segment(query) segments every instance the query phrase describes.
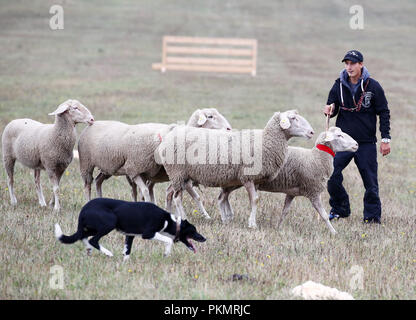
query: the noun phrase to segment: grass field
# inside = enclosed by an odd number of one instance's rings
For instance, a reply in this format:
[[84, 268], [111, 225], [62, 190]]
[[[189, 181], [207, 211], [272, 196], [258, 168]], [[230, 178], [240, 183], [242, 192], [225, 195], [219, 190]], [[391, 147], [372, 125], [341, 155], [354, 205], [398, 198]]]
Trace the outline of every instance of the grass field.
[[[60, 188], [62, 211], [58, 213], [38, 206], [32, 171], [17, 164], [15, 172], [17, 207], [10, 206], [5, 170], [0, 171], [0, 299], [294, 299], [289, 290], [309, 279], [350, 293], [357, 299], [416, 299], [416, 235], [416, 154], [414, 145], [416, 113], [416, 80], [414, 62], [416, 51], [416, 4], [412, 1], [359, 1], [364, 8], [365, 30], [351, 30], [349, 8], [357, 1], [185, 1], [98, 1], [10, 1], [0, 0], [0, 130], [12, 119], [27, 117], [46, 123], [54, 120], [47, 114], [68, 98], [77, 99], [89, 108], [96, 120], [113, 119], [128, 123], [153, 122], [170, 123], [187, 119], [197, 107], [216, 107], [225, 115], [235, 129], [263, 127], [274, 112], [295, 108], [307, 118], [317, 133], [325, 128], [325, 120], [321, 111], [330, 88], [342, 68], [341, 59], [347, 50], [354, 48], [363, 52], [367, 69], [384, 87], [391, 111], [392, 154], [378, 158], [380, 193], [383, 208], [381, 225], [362, 225], [364, 188], [354, 163], [345, 170], [344, 184], [350, 195], [353, 214], [349, 218], [332, 223], [339, 234], [333, 237], [305, 198], [297, 198], [292, 205], [291, 212], [278, 231], [275, 226], [283, 204], [283, 195], [260, 192], [256, 231], [248, 228], [248, 198], [244, 190], [234, 192], [230, 199], [236, 215], [232, 224], [222, 225], [216, 203], [219, 190], [201, 187], [204, 205], [213, 218], [207, 221], [194, 212], [195, 204], [186, 195], [184, 204], [191, 221], [209, 241], [198, 245], [199, 253], [193, 254], [181, 244], [174, 246], [171, 257], [163, 258], [163, 244], [135, 239], [130, 261], [122, 263], [123, 236], [115, 232], [102, 239], [102, 244], [116, 255], [110, 259], [96, 251], [87, 258], [82, 242], [68, 247], [57, 243], [53, 235], [53, 224], [59, 222], [65, 234], [74, 233], [79, 210], [85, 202], [78, 161], [73, 160], [63, 177]], [[172, 35], [256, 38], [259, 44], [258, 76], [175, 72], [161, 73], [151, 70], [151, 63], [160, 62], [161, 40], [166, 33]], [[104, 196], [130, 200], [130, 190], [124, 178], [114, 177], [103, 184]], [[64, 30], [52, 31], [49, 27], [49, 7], [54, 4], [62, 4], [65, 16]], [[56, 264], [64, 270], [64, 289], [50, 288], [51, 269]], [[350, 287], [356, 276], [353, 266], [361, 268], [362, 287]], [[158, 203], [163, 204], [166, 184], [158, 184], [156, 190]], [[51, 198], [52, 187], [42, 172], [45, 197]], [[290, 145], [312, 147], [314, 142], [294, 138]], [[248, 279], [232, 281], [232, 274], [247, 274]], [[325, 192], [323, 199], [328, 211], [328, 196]]]

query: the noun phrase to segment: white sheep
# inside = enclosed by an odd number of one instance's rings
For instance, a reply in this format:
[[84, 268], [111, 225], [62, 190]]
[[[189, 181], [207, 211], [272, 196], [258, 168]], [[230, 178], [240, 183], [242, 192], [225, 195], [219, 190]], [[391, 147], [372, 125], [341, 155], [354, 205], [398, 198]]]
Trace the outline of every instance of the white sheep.
[[309, 280], [303, 284], [295, 287], [291, 291], [292, 294], [296, 296], [301, 297], [307, 300], [354, 300], [353, 296], [349, 293], [338, 290], [339, 289], [329, 287]]
[[258, 185], [258, 190], [273, 192], [280, 192], [286, 194], [284, 206], [278, 225], [278, 228], [287, 214], [291, 203], [296, 196], [303, 196], [308, 198], [321, 217], [326, 223], [332, 233], [337, 233], [330, 222], [321, 200], [321, 194], [326, 188], [327, 182], [333, 171], [333, 158], [335, 153], [344, 151], [355, 152], [358, 148], [358, 143], [347, 134], [343, 132], [337, 127], [331, 127], [328, 131], [323, 132], [319, 135], [313, 148], [308, 149], [297, 147], [289, 147], [287, 159], [274, 180], [267, 182]]
[[[114, 121], [96, 121], [94, 125], [85, 129], [81, 134], [78, 146], [81, 173], [84, 183], [87, 200], [91, 200], [91, 186], [94, 167], [98, 168], [100, 172], [96, 179], [97, 196], [102, 198], [102, 191], [101, 186], [103, 181], [114, 175], [125, 175], [132, 188], [132, 199], [137, 202], [137, 185], [146, 201], [155, 202], [153, 188], [155, 183], [169, 181], [163, 167], [155, 162], [154, 152], [169, 131], [174, 128], [177, 124], [144, 123], [146, 124], [130, 125]], [[197, 109], [189, 119], [187, 125], [200, 128], [232, 130], [229, 122], [215, 108]], [[196, 191], [190, 186], [188, 191], [197, 203], [204, 216], [209, 217]]]
[[17, 201], [14, 192], [14, 167], [16, 160], [25, 166], [34, 169], [34, 174], [36, 189], [41, 207], [46, 205], [40, 181], [40, 171], [45, 169], [53, 186], [54, 196], [50, 202], [50, 206], [54, 204], [54, 210], [60, 210], [59, 195], [59, 183], [62, 175], [73, 159], [73, 150], [76, 140], [75, 124], [80, 123], [87, 123], [90, 125], [95, 121], [89, 110], [77, 100], [68, 100], [63, 103], [53, 112], [48, 114], [55, 116], [55, 124], [45, 124], [29, 119], [17, 119], [10, 122], [5, 128], [2, 137], [2, 147], [3, 161], [8, 177], [8, 187], [12, 205], [16, 205]]
[[[258, 198], [255, 188], [255, 184], [268, 179], [273, 179], [277, 174], [285, 159], [288, 146], [288, 141], [291, 137], [300, 136], [310, 138], [313, 134], [313, 130], [309, 123], [294, 110], [281, 113], [277, 111], [268, 122], [265, 128], [261, 130], [247, 130], [228, 132], [193, 128], [189, 127], [177, 127], [167, 134], [158, 149], [158, 159], [163, 165], [170, 179], [174, 192], [173, 199], [178, 213], [185, 219], [186, 215], [182, 205], [182, 193], [190, 181], [210, 187], [235, 188], [235, 186], [244, 186], [249, 194], [251, 209], [249, 227], [256, 228], [256, 209]], [[198, 153], [194, 160], [191, 156]]]

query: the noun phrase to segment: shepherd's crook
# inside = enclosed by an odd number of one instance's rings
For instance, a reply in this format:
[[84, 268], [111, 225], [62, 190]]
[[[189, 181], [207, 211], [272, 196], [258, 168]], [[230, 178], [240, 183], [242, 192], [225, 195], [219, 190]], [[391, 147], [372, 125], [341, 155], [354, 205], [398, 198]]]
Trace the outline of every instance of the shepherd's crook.
[[335, 107], [333, 102], [330, 106], [329, 113], [327, 114], [326, 121], [326, 130], [324, 131], [328, 131], [329, 127], [330, 117], [332, 113], [333, 108]]
[[[334, 103], [333, 102], [330, 106], [329, 112], [326, 116], [326, 127], [325, 131], [327, 132], [329, 129], [330, 116], [331, 116], [333, 108], [335, 107]], [[317, 218], [318, 220], [320, 219], [320, 215], [318, 212]]]

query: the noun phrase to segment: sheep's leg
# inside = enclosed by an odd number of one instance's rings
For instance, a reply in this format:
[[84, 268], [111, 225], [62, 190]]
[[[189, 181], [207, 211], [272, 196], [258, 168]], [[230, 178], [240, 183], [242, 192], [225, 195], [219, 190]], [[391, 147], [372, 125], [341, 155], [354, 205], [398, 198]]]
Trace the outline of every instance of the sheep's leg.
[[89, 201], [91, 200], [91, 184], [89, 184], [85, 183], [84, 186], [84, 190], [85, 196], [88, 202]]
[[229, 202], [229, 196], [233, 189], [227, 192], [226, 191], [224, 202], [225, 200], [225, 206], [227, 217], [228, 220], [232, 220], [234, 216], [234, 213], [232, 208]]
[[318, 212], [327, 225], [330, 230], [332, 234], [336, 234], [336, 230], [333, 227], [329, 220], [329, 217], [327, 213], [322, 204], [321, 198], [319, 194], [318, 196], [317, 196], [310, 198], [311, 203]]
[[225, 192], [225, 191], [223, 188], [218, 197], [218, 205], [220, 210], [221, 218], [223, 222], [223, 223], [228, 222], [227, 217], [227, 213], [224, 202]]
[[244, 184], [244, 186], [249, 194], [249, 198], [251, 207], [251, 212], [249, 220], [249, 227], [252, 228], [257, 228], [256, 221], [256, 213], [258, 200], [258, 196], [256, 191], [254, 182], [253, 181], [249, 181]]
[[100, 172], [95, 179], [96, 188], [97, 196], [98, 198], [102, 198], [102, 184], [103, 182], [111, 177], [111, 175], [105, 174], [101, 172]]
[[41, 170], [39, 169], [35, 169], [34, 172], [34, 176], [36, 189], [39, 201], [39, 204], [43, 207], [47, 206], [43, 193], [42, 187], [40, 182], [40, 178]]
[[170, 184], [166, 190], [166, 204], [165, 202], [166, 211], [171, 212], [172, 212], [172, 201], [174, 193], [174, 190], [171, 184]]
[[12, 205], [16, 205], [17, 204], [17, 200], [14, 193], [14, 171], [15, 159], [8, 159], [4, 158], [4, 166], [6, 170], [6, 172], [8, 176], [8, 180], [7, 181], [9, 193]]
[[14, 189], [14, 181], [13, 176], [9, 176], [8, 179], [8, 185], [9, 193], [11, 201], [11, 203], [13, 206], [17, 204], [17, 200], [15, 196]]
[[229, 201], [229, 196], [231, 193], [232, 192], [237, 189], [241, 187], [239, 186], [234, 186], [236, 187], [227, 188], [226, 190], [224, 202], [225, 208], [228, 216], [230, 220], [232, 220], [234, 216], [234, 214], [233, 210]]
[[148, 188], [151, 201], [152, 202], [155, 204], [156, 204], [155, 196], [154, 191], [154, 187], [155, 183], [151, 181], [147, 181], [147, 186]]
[[132, 180], [138, 185], [140, 191], [144, 197], [144, 200], [147, 202], [152, 202], [150, 196], [149, 190], [145, 183], [143, 178], [139, 175]]
[[182, 201], [182, 197], [183, 191], [181, 190], [179, 190], [175, 192], [174, 191], [173, 200], [175, 204], [176, 211], [176, 215], [177, 217], [181, 217], [182, 219], [186, 219], [186, 215], [185, 211], [183, 207]]
[[229, 196], [231, 192], [239, 188], [240, 187], [231, 187], [229, 188], [222, 188], [222, 190], [219, 196], [218, 200], [218, 204], [220, 209], [221, 215], [223, 222], [227, 222], [232, 220], [234, 215], [233, 209], [232, 208], [229, 202]]
[[64, 171], [60, 172], [51, 171], [49, 169], [48, 174], [49, 178], [53, 186], [53, 193], [54, 195], [51, 200], [49, 204], [52, 205], [54, 204], [54, 207], [53, 207], [55, 211], [59, 211], [61, 207], [60, 208], [59, 195], [59, 186], [60, 180], [63, 172]]
[[191, 180], [187, 180], [189, 181], [185, 184], [185, 187], [187, 191], [191, 196], [197, 204], [202, 214], [206, 219], [210, 219], [211, 218], [204, 207], [199, 195], [193, 187], [192, 185], [192, 181]]
[[82, 162], [80, 162], [81, 171], [81, 175], [84, 181], [84, 191], [87, 201], [90, 201], [91, 199], [91, 186], [93, 179], [93, 175], [94, 167], [85, 169], [82, 168]]
[[[130, 177], [126, 176], [126, 178], [128, 182], [132, 189], [132, 197], [134, 202], [137, 202], [137, 187], [136, 183], [131, 180]], [[143, 198], [140, 194], [140, 201], [143, 201]]]
[[277, 225], [277, 229], [279, 229], [280, 226], [284, 219], [287, 215], [289, 211], [289, 208], [294, 198], [294, 196], [288, 195], [286, 195], [284, 206], [284, 207], [281, 214], [279, 221]]

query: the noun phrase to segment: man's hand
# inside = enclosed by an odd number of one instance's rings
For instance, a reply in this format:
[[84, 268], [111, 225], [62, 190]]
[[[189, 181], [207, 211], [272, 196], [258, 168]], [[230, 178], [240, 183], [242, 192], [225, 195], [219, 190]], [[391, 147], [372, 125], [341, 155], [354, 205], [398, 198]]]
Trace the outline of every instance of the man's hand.
[[387, 143], [381, 142], [380, 147], [380, 153], [384, 156], [389, 154], [391, 149], [390, 148], [390, 143]]
[[[323, 110], [325, 115], [329, 115], [328, 114], [332, 115], [334, 113], [335, 105], [333, 104], [329, 105], [327, 105], [323, 108], [325, 109]], [[332, 111], [331, 109], [332, 107]], [[331, 114], [330, 112], [331, 110]]]

